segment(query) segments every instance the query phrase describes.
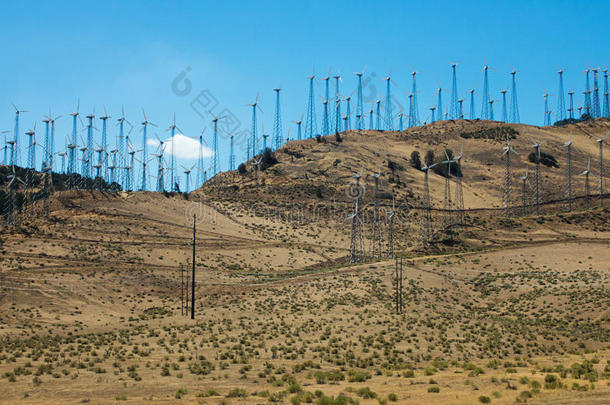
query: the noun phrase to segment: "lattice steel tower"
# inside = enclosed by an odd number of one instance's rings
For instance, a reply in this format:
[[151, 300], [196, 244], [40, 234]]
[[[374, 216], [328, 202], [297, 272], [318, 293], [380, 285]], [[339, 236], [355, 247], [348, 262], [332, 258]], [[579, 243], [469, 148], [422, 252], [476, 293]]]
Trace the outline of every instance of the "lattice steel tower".
[[512, 77], [511, 97], [510, 118], [510, 123], [519, 123], [520, 121], [518, 105], [517, 89], [516, 82], [516, 73], [519, 73], [513, 69], [510, 73]]
[[410, 108], [409, 119], [409, 127], [411, 127], [419, 125], [419, 116], [417, 96], [416, 75], [418, 72], [413, 71], [412, 74], [412, 107]]
[[483, 69], [484, 75], [483, 91], [482, 98], [482, 102], [481, 119], [486, 120], [490, 119], [489, 104], [489, 98], [490, 100], [489, 94], [488, 71], [489, 67], [485, 64]]
[[593, 70], [592, 68], [593, 74], [593, 96], [592, 105], [593, 110], [592, 117], [597, 118], [601, 117], [600, 102], [599, 97], [598, 74], [599, 69], [598, 68], [594, 68]]
[[374, 198], [373, 217], [370, 255], [374, 258], [380, 258], [382, 255], [382, 247], [381, 224], [381, 216], [379, 208], [379, 204], [378, 200], [379, 196], [379, 184], [380, 170], [373, 175], [375, 183]]
[[315, 106], [314, 83], [315, 75], [308, 76], [309, 82], [309, 93], [306, 113], [305, 130], [305, 134], [306, 138], [314, 138], [317, 134], [317, 130], [316, 119]]
[[[275, 104], [275, 112], [273, 129], [273, 133], [274, 149], [278, 149], [281, 147], [283, 139], [282, 122], [281, 118], [280, 95], [281, 88], [278, 87], [272, 90], [276, 93]], [[328, 78], [326, 78], [327, 82], [327, 93], [328, 91]]]
[[557, 120], [560, 121], [564, 120], [566, 117], [565, 108], [564, 91], [564, 87], [563, 76], [564, 70], [560, 69], [558, 71], [559, 78], [558, 93]]
[[591, 107], [591, 94], [590, 85], [589, 74], [590, 70], [588, 68], [585, 70], [586, 80], [584, 96], [584, 109], [586, 114], [590, 115], [592, 114]]
[[389, 74], [384, 80], [386, 81], [386, 92], [385, 109], [385, 113], [386, 129], [392, 131], [394, 130], [393, 119], [392, 105], [391, 92], [391, 70]]
[[458, 93], [457, 85], [456, 68], [458, 64], [454, 63], [451, 65], [452, 69], [452, 86], [450, 103], [449, 114], [449, 118], [454, 120], [459, 118]]

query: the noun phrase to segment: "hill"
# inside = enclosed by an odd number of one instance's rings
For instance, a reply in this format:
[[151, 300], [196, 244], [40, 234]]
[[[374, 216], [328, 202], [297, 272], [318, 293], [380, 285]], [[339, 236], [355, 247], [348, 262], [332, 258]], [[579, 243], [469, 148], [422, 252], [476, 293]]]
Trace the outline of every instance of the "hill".
[[[592, 137], [608, 129], [604, 120], [552, 129], [484, 122], [439, 122], [401, 132], [353, 131], [319, 139], [290, 142], [272, 155], [278, 162], [255, 174], [249, 161], [244, 172], [221, 173], [191, 195], [144, 192], [55, 191], [44, 210], [42, 201], [33, 202], [17, 215], [16, 225], [0, 224], [0, 369], [3, 403], [213, 403], [241, 402], [342, 403], [516, 403], [606, 403], [610, 393], [610, 310], [610, 209], [595, 206], [587, 211], [581, 199], [568, 214], [565, 203], [549, 201], [561, 196], [564, 172], [563, 144], [573, 132], [575, 173], [597, 149]], [[411, 166], [411, 152], [433, 150], [438, 157], [446, 147], [457, 153], [463, 144], [463, 180], [466, 222], [454, 232], [439, 231], [443, 211], [434, 211], [436, 235], [431, 247], [422, 250], [419, 236], [423, 174]], [[384, 256], [349, 265], [351, 198], [345, 193], [362, 165], [365, 169], [365, 213], [371, 212], [373, 173], [381, 167], [380, 195], [384, 212], [396, 197], [395, 253], [403, 262], [402, 293], [403, 309], [396, 314], [396, 260]], [[546, 141], [544, 151], [556, 157], [560, 168], [543, 167], [544, 208], [542, 214], [505, 218], [500, 208], [504, 169], [501, 137], [508, 133], [514, 138], [516, 172], [525, 171], [531, 138]], [[183, 281], [191, 268], [193, 214], [196, 218], [196, 320], [184, 316]], [[444, 176], [430, 174], [430, 186], [435, 208], [443, 207]], [[364, 217], [367, 251], [371, 217]], [[383, 240], [386, 247], [388, 227], [383, 223]]]

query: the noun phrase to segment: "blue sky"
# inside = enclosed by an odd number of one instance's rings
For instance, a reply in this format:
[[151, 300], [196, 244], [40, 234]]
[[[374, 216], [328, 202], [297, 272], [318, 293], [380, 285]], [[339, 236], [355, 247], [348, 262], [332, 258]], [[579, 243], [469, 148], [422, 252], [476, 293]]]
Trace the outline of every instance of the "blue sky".
[[[354, 72], [366, 68], [372, 84], [364, 92], [383, 97], [384, 89], [381, 79], [392, 68], [393, 92], [400, 102], [407, 106], [406, 90], [410, 88], [410, 66], [418, 71], [419, 108], [422, 119], [427, 118], [428, 108], [436, 103], [434, 94], [438, 81], [444, 89], [451, 89], [449, 61], [462, 61], [458, 68], [458, 88], [463, 98], [474, 81], [479, 90], [482, 85], [481, 69], [485, 59], [495, 70], [490, 72], [490, 92], [500, 100], [500, 89], [509, 86], [511, 65], [520, 70], [518, 87], [521, 121], [537, 125], [543, 124], [543, 88], [557, 94], [557, 67], [565, 68], [565, 88], [577, 91], [576, 105], [581, 105], [585, 66], [605, 66], [610, 53], [608, 21], [610, 2], [542, 1], [447, 2], [391, 1], [309, 1], [299, 2], [277, 1], [219, 2], [171, 1], [4, 2], [0, 16], [0, 42], [3, 55], [0, 101], [0, 129], [12, 129], [14, 117], [11, 102], [30, 111], [23, 115], [22, 128], [30, 127], [50, 110], [65, 116], [57, 122], [58, 145], [71, 130], [67, 117], [80, 97], [81, 113], [101, 112], [105, 105], [111, 115], [118, 117], [123, 103], [128, 119], [135, 124], [142, 120], [141, 108], [161, 128], [150, 131], [164, 138], [175, 111], [179, 127], [189, 136], [197, 136], [204, 126], [210, 126], [210, 116], [201, 117], [190, 104], [204, 91], [214, 97], [217, 113], [226, 108], [240, 121], [239, 128], [249, 130], [251, 110], [246, 105], [259, 93], [266, 133], [272, 132], [275, 86], [282, 86], [284, 133], [291, 127], [291, 138], [297, 134], [293, 123], [305, 111], [307, 100], [307, 77], [314, 67], [319, 77], [339, 71], [344, 77], [342, 92], [348, 96], [356, 87]], [[228, 139], [220, 137], [220, 167], [225, 170], [228, 164]], [[183, 80], [171, 85], [186, 68], [191, 91], [187, 92]], [[317, 97], [318, 126], [321, 120], [321, 98]], [[135, 130], [134, 146], [142, 142]], [[321, 95], [322, 83], [317, 81], [316, 90]], [[186, 95], [175, 94], [174, 87], [184, 91]], [[205, 134], [209, 145], [211, 132], [209, 127]], [[245, 159], [241, 152], [236, 161]], [[480, 97], [476, 109], [480, 114]]]

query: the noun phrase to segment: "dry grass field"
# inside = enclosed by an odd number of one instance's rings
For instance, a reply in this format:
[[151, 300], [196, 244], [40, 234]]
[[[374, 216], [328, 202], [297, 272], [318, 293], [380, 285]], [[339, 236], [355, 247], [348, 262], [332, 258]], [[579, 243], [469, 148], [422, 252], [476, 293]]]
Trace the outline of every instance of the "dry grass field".
[[[493, 123], [444, 122], [401, 133], [354, 132], [322, 139], [291, 142], [275, 153], [278, 163], [255, 175], [252, 168], [220, 175], [189, 196], [144, 192], [111, 194], [67, 190], [52, 197], [50, 216], [24, 215], [15, 227], [0, 226], [0, 404], [280, 403], [351, 404], [610, 404], [610, 209], [597, 206], [585, 211], [583, 198], [577, 201], [573, 213], [565, 212], [565, 203], [546, 203], [540, 216], [504, 218], [503, 211], [482, 209], [501, 206], [503, 167], [500, 141], [464, 137], [459, 134], [495, 133]], [[351, 207], [344, 190], [362, 164], [368, 171], [365, 213], [371, 207], [371, 174], [380, 167], [383, 210], [390, 208], [393, 194], [400, 210], [396, 226], [396, 253], [403, 259], [403, 312], [395, 313], [394, 259], [370, 259], [355, 265], [347, 264], [350, 224], [345, 219]], [[423, 174], [410, 166], [411, 151], [434, 149], [438, 156], [446, 146], [456, 152], [464, 146], [463, 175], [466, 223], [456, 236], [437, 235], [431, 249], [423, 250], [418, 240]], [[518, 125], [513, 143], [522, 154], [515, 162], [515, 173], [525, 170], [530, 138], [547, 141], [548, 149], [561, 163], [570, 128], [538, 128]], [[197, 214], [196, 320], [181, 314], [181, 268], [189, 267], [192, 214]], [[598, 156], [592, 136], [607, 130], [607, 122], [571, 125], [575, 141], [575, 172], [579, 172], [586, 156]], [[545, 201], [561, 198], [564, 167], [542, 169]], [[440, 208], [443, 198], [443, 177], [430, 175], [434, 207]], [[434, 212], [437, 226], [443, 213]], [[574, 189], [583, 187], [580, 177]]]

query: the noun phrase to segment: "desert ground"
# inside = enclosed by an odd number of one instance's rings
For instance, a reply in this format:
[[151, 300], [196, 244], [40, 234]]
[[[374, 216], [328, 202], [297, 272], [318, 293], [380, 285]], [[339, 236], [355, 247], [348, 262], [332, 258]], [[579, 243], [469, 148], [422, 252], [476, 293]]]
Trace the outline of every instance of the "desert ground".
[[[20, 214], [16, 225], [0, 224], [0, 404], [214, 403], [421, 404], [610, 404], [610, 198], [584, 197], [582, 176], [574, 179], [575, 199], [573, 212], [567, 212], [563, 182], [565, 175], [563, 142], [574, 137], [574, 174], [580, 173], [588, 158], [597, 159], [595, 136], [609, 130], [607, 121], [556, 128], [459, 121], [438, 123], [402, 132], [354, 131], [326, 138], [291, 142], [274, 153], [277, 162], [256, 173], [250, 162], [241, 171], [222, 173], [191, 194], [140, 192], [59, 191], [51, 197], [49, 215], [43, 215], [39, 204]], [[402, 261], [402, 309], [396, 309], [396, 259], [385, 254], [349, 264], [351, 202], [345, 191], [362, 165], [365, 171], [365, 240], [368, 250], [368, 215], [373, 208], [372, 174], [380, 172], [379, 204], [384, 214], [396, 200], [395, 258]], [[463, 149], [464, 224], [448, 233], [441, 230], [444, 177], [430, 174], [435, 236], [429, 247], [420, 244], [423, 174], [408, 160], [413, 151], [443, 153], [444, 148]], [[507, 130], [519, 155], [514, 162], [515, 177], [534, 165], [527, 161], [532, 139], [542, 140], [561, 165], [542, 169], [543, 204], [540, 215], [535, 215], [529, 185], [526, 215], [521, 215], [519, 181], [514, 179], [514, 214], [507, 219], [501, 205], [504, 168], [501, 152]], [[191, 321], [183, 305], [182, 279], [191, 268], [193, 214], [197, 224], [195, 318]], [[383, 223], [384, 250], [388, 229]]]

